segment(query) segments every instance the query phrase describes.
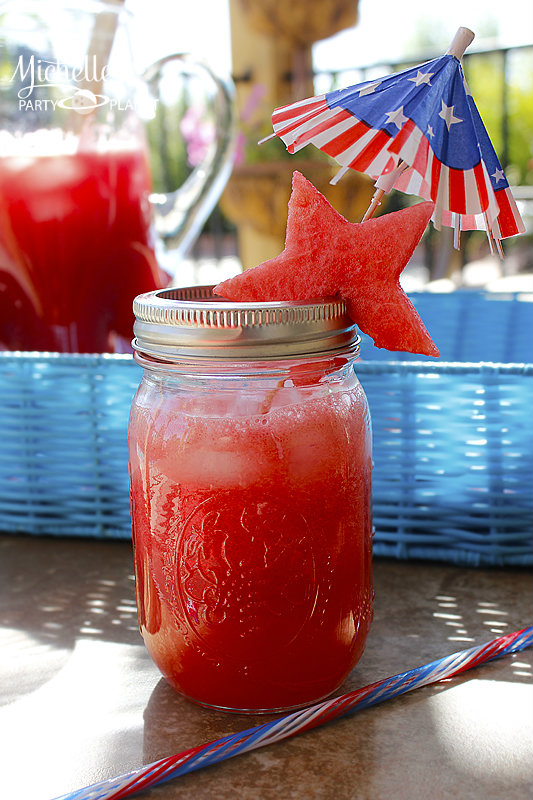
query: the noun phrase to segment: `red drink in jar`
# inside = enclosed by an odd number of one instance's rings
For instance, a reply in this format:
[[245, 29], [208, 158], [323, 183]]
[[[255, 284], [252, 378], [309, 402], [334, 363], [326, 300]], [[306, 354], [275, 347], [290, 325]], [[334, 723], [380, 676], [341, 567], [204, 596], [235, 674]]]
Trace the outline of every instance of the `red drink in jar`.
[[[286, 709], [308, 704], [335, 691], [362, 655], [372, 615], [371, 522], [371, 434], [367, 401], [353, 369], [355, 335], [339, 303], [306, 305], [308, 311], [292, 307], [299, 321], [278, 326], [289, 342], [282, 357], [278, 345], [270, 340], [275, 321], [260, 343], [262, 322], [236, 324], [229, 304], [180, 300], [180, 289], [147, 296], [137, 303], [137, 358], [146, 370], [132, 408], [129, 439], [137, 595], [140, 626], [148, 651], [168, 681], [184, 695], [205, 705], [243, 711]], [[326, 304], [334, 309], [337, 341], [320, 316]], [[309, 342], [309, 314], [316, 314], [315, 341]], [[169, 337], [162, 348], [161, 319], [168, 323]], [[225, 320], [212, 316], [216, 304]], [[302, 346], [312, 353], [302, 356]]]
[[158, 267], [150, 241], [149, 170], [145, 151], [137, 145], [130, 148], [101, 150], [80, 150], [39, 155], [5, 155], [0, 158], [0, 349], [72, 352], [106, 352], [124, 349], [129, 342], [132, 322], [131, 303], [136, 294], [165, 285], [169, 279]]

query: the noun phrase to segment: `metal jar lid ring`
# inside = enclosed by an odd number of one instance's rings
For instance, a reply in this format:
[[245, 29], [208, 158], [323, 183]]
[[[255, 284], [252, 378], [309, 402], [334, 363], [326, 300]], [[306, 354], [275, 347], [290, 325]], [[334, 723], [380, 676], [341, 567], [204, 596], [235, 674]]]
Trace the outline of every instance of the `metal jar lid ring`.
[[335, 297], [302, 302], [262, 302], [240, 303], [228, 301], [213, 294], [213, 286], [194, 286], [153, 291], [136, 297], [133, 304], [135, 318], [133, 347], [136, 351], [153, 358], [171, 361], [186, 358], [247, 359], [272, 359], [357, 352], [360, 340], [355, 325], [347, 313], [344, 301]]

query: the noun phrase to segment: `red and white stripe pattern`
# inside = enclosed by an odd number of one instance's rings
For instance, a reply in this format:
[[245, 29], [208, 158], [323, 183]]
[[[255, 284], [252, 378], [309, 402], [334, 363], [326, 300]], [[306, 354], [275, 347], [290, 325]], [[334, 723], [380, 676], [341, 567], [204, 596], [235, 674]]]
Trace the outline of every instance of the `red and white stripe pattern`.
[[394, 167], [398, 159], [391, 156], [387, 149], [392, 140], [389, 134], [383, 130], [376, 130], [349, 112], [341, 108], [330, 109], [324, 94], [275, 110], [272, 117], [274, 131], [285, 143], [289, 152], [294, 153], [311, 143], [335, 159], [341, 166], [363, 172], [376, 179], [387, 169]]
[[328, 107], [326, 95], [319, 95], [275, 110], [272, 117], [274, 133], [284, 141], [289, 152], [293, 153], [310, 143], [335, 159], [345, 171], [350, 168], [365, 173], [375, 180], [394, 169], [400, 160], [409, 166], [396, 180], [394, 188], [435, 203], [434, 226], [439, 229], [444, 225], [460, 230], [485, 229], [490, 236], [497, 240], [523, 233], [525, 229], [510, 189], [494, 190], [483, 159], [470, 170], [453, 169], [441, 162], [434, 154], [428, 134], [423, 133], [412, 119], [408, 119], [395, 136], [382, 129], [374, 129], [345, 109]]

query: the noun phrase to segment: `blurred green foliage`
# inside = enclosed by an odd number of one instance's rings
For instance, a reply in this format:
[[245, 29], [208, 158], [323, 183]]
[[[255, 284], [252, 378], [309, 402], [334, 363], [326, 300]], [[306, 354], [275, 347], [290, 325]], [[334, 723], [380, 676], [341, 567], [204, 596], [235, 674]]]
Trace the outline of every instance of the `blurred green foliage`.
[[[533, 47], [517, 49], [508, 53], [506, 66], [503, 52], [474, 55], [465, 60], [465, 75], [479, 111], [497, 154], [506, 172], [507, 179], [511, 185], [533, 184]], [[506, 122], [503, 113], [506, 104], [507, 110], [507, 118]], [[505, 125], [507, 125], [507, 134], [505, 142]]]

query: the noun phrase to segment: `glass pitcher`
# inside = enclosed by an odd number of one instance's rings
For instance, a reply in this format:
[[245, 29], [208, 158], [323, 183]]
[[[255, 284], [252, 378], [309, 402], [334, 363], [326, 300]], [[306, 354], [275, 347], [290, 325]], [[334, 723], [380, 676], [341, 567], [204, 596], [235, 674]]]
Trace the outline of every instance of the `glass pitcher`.
[[[173, 248], [175, 264], [191, 245], [216, 202], [231, 171], [233, 146], [233, 99], [231, 85], [188, 55], [169, 56], [155, 63], [141, 79], [135, 74], [128, 32], [129, 12], [119, 3], [82, 0], [75, 3], [40, 0], [36, 2], [11, 2], [0, 5], [0, 349], [72, 352], [114, 352], [128, 350], [133, 324], [132, 301], [137, 294], [166, 286], [170, 280], [164, 255], [166, 248]], [[187, 108], [204, 132], [201, 151], [186, 163], [187, 152], [181, 152], [179, 188], [166, 194], [153, 194], [146, 131], [147, 119], [159, 141], [150, 150], [159, 157], [162, 173], [179, 160], [179, 121]]]

